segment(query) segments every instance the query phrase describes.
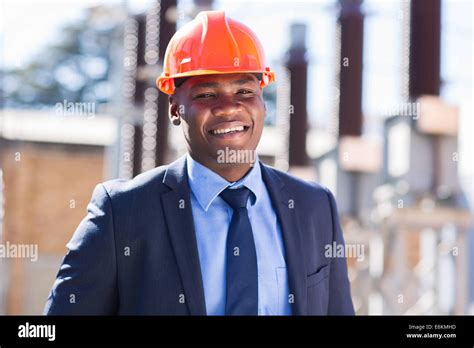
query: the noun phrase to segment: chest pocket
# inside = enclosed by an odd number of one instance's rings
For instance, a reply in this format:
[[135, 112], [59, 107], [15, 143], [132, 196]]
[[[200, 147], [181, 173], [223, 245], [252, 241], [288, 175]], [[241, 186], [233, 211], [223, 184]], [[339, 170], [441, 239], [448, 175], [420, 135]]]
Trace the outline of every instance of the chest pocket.
[[307, 287], [317, 286], [319, 282], [320, 282], [329, 276], [329, 265], [324, 265], [326, 266], [321, 267], [318, 271], [312, 274], [307, 276]]
[[306, 281], [307, 287], [307, 306], [308, 306], [307, 310], [309, 315], [326, 315], [328, 306], [329, 294], [329, 279], [330, 267], [329, 265], [325, 265], [316, 272], [308, 276]]

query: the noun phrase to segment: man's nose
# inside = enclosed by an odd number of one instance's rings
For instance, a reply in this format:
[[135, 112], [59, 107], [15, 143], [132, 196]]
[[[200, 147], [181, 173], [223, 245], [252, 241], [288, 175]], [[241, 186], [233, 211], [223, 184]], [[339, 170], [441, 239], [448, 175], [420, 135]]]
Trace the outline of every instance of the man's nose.
[[227, 96], [223, 95], [218, 97], [219, 98], [216, 103], [216, 104], [213, 109], [213, 113], [214, 115], [219, 117], [232, 116], [239, 114], [241, 111], [242, 106], [240, 102], [231, 96]]

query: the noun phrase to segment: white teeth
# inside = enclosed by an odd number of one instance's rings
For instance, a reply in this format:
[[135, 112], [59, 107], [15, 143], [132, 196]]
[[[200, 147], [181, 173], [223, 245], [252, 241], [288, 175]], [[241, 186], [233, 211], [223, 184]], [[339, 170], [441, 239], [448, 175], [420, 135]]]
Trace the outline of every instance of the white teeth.
[[244, 126], [237, 126], [235, 127], [222, 129], [212, 130], [212, 134], [224, 134], [235, 131], [242, 131], [244, 130]]

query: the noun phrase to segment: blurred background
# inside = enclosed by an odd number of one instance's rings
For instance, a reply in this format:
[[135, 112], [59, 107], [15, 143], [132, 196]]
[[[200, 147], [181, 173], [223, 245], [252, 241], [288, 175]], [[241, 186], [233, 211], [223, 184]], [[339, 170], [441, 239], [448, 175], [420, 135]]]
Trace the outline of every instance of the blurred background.
[[[474, 314], [474, 245], [473, 228], [474, 194], [474, 127], [472, 103], [473, 89], [473, 3], [469, 0], [323, 0], [317, 1], [143, 0], [5, 1], [0, 2], [0, 244], [0, 314], [40, 314], [73, 232], [84, 215], [95, 184], [115, 177], [128, 178], [175, 159], [186, 152], [180, 129], [169, 124], [166, 95], [157, 92], [154, 79], [161, 73], [164, 50], [173, 33], [202, 10], [221, 10], [252, 28], [263, 43], [269, 64], [276, 72], [276, 83], [264, 89], [268, 113], [264, 133], [258, 149], [260, 158], [266, 163], [305, 179], [317, 181], [329, 187], [336, 195], [346, 243], [359, 251], [348, 258], [353, 300], [358, 314]], [[6, 249], [23, 245], [37, 246], [37, 259], [6, 253]]]

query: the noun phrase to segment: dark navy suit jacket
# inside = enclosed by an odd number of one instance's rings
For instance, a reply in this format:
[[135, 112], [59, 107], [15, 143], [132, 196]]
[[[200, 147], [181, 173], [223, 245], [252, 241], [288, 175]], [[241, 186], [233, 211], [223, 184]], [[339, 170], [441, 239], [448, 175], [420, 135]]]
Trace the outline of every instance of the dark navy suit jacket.
[[[68, 245], [69, 250], [63, 261], [45, 307], [45, 315], [207, 315], [188, 184], [185, 155], [169, 165], [156, 168], [140, 175], [130, 181], [114, 180], [97, 185], [88, 208], [88, 214], [80, 224]], [[334, 199], [331, 193], [321, 186], [303, 181], [267, 166], [262, 165], [262, 175], [271, 197], [282, 231], [286, 257], [293, 315], [354, 315], [345, 258], [325, 258], [325, 246], [334, 242], [344, 244]]]

